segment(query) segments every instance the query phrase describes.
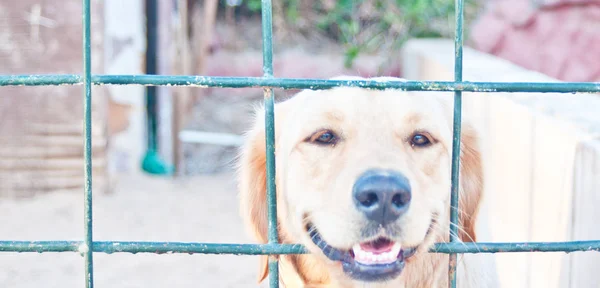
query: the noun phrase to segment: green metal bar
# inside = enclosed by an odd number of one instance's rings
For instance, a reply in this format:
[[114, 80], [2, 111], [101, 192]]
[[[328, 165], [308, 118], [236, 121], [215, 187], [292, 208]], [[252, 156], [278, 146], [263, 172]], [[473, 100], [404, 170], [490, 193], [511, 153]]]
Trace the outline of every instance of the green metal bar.
[[[157, 39], [158, 35], [157, 28], [157, 0], [145, 0], [146, 24], [146, 48], [145, 59], [146, 63], [145, 68], [146, 69], [145, 74], [151, 75], [156, 74], [157, 70], [156, 58], [157, 56]], [[147, 127], [147, 149], [151, 151], [157, 151], [157, 116], [156, 93], [156, 87], [152, 86], [146, 86], [146, 105]]]
[[[266, 149], [266, 162], [267, 192], [269, 226], [268, 230], [270, 243], [278, 243], [276, 209], [275, 165], [275, 144], [274, 140], [275, 136], [274, 109], [274, 96], [273, 89], [265, 87], [264, 92], [265, 109]], [[270, 0], [263, 0], [263, 46], [264, 62], [263, 66], [265, 77], [272, 77], [272, 65], [271, 34], [270, 30], [271, 20], [271, 4]]]
[[[460, 168], [460, 157], [462, 113], [462, 91], [454, 91], [453, 131], [452, 153], [451, 184], [450, 215], [449, 237], [451, 243], [459, 243], [458, 230], [459, 190], [460, 184], [459, 180]], [[463, 0], [456, 0], [455, 8], [455, 66], [455, 82], [461, 82], [463, 73]], [[457, 253], [449, 253], [448, 287], [452, 288], [456, 288]]]
[[81, 75], [65, 74], [49, 74], [43, 75], [0, 75], [0, 86], [46, 86], [69, 85], [78, 85], [83, 83]]
[[481, 242], [477, 243], [473, 242], [463, 243], [459, 242], [451, 243], [438, 243], [429, 251], [435, 253], [507, 253], [530, 252], [564, 252], [566, 253], [582, 251], [593, 251], [600, 252], [600, 240], [594, 240], [592, 241], [580, 241], [558, 242], [519, 242], [497, 243], [487, 243]]
[[265, 78], [273, 78], [273, 44], [272, 40], [273, 36], [272, 29], [272, 4], [271, 0], [262, 0], [261, 4], [262, 12], [261, 10], [262, 22], [261, 20], [262, 28], [262, 37], [263, 59], [263, 74]]
[[[276, 191], [275, 176], [276, 172], [275, 165], [275, 132], [274, 109], [274, 93], [272, 88], [265, 88], [264, 90], [266, 153], [267, 202], [268, 212], [268, 240], [269, 244], [275, 244], [279, 242], [277, 224], [277, 210]], [[262, 26], [263, 64], [263, 75], [265, 79], [273, 78], [273, 63], [272, 6], [271, 0], [262, 0], [261, 4]], [[278, 261], [276, 257], [272, 256], [268, 259], [269, 279], [270, 288], [275, 288], [279, 287], [279, 278]]]
[[[189, 254], [222, 254], [245, 255], [305, 254], [309, 252], [301, 245], [295, 244], [245, 244], [211, 243], [169, 242], [123, 241], [94, 241], [92, 252], [109, 254], [116, 253], [122, 253]], [[519, 242], [497, 243], [437, 243], [430, 249], [430, 253], [511, 253], [534, 252], [578, 252], [593, 251], [600, 252], [600, 239], [591, 241], [549, 242]], [[0, 241], [0, 252], [39, 253], [62, 252], [78, 252], [84, 241]]]
[[[141, 164], [141, 169], [147, 173], [158, 175], [169, 175], [173, 170], [161, 157], [159, 152], [158, 131], [158, 110], [157, 87], [149, 85], [145, 87], [147, 138], [147, 148]], [[157, 0], [145, 0], [146, 26], [146, 33], [145, 74], [149, 75], [153, 75], [157, 74], [158, 35], [158, 4]]]
[[[92, 75], [92, 84], [101, 85], [188, 86], [204, 88], [214, 87], [219, 88], [270, 88], [293, 89], [307, 89], [320, 90], [346, 86], [374, 89], [397, 89], [411, 91], [453, 91], [476, 92], [515, 92], [538, 93], [600, 93], [600, 82], [558, 82], [554, 83], [538, 82], [477, 82], [429, 81], [385, 82], [367, 80], [330, 80], [303, 78], [277, 78], [255, 77], [225, 77], [191, 76], [143, 75]], [[55, 75], [0, 75], [0, 86], [41, 86], [78, 85], [83, 83], [81, 75], [57, 74]]]
[[[223, 254], [246, 255], [264, 255], [287, 254], [301, 254], [306, 253], [303, 246], [299, 245], [294, 245], [264, 244], [260, 245], [250, 244], [236, 244], [202, 243], [168, 242], [148, 242], [142, 241], [122, 242], [97, 241], [93, 243], [93, 252], [97, 252], [110, 254], [115, 253], [144, 253], [165, 254], [184, 253], [191, 254]], [[0, 252], [35, 252], [39, 253], [50, 252], [78, 252], [79, 248], [83, 243], [82, 241], [0, 241]]]
[[50, 252], [79, 252], [79, 248], [84, 245], [84, 241], [0, 241], [0, 252], [17, 252], [21, 253], [28, 252], [35, 252], [39, 253]]
[[83, 77], [84, 91], [84, 160], [84, 177], [85, 181], [84, 192], [84, 225], [85, 239], [83, 245], [80, 246], [79, 251], [84, 255], [85, 269], [85, 280], [87, 288], [93, 288], [93, 254], [91, 249], [93, 241], [92, 232], [93, 228], [92, 221], [92, 160], [91, 115], [92, 107], [91, 99], [92, 95], [91, 60], [91, 45], [90, 0], [83, 0], [83, 67], [84, 73]]

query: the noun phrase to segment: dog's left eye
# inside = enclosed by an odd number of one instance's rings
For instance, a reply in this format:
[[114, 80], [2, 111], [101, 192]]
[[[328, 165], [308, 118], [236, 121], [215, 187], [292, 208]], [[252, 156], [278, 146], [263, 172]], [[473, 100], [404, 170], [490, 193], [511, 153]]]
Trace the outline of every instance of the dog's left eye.
[[423, 147], [427, 146], [432, 143], [431, 142], [428, 137], [422, 134], [416, 134], [412, 136], [411, 142], [411, 146], [414, 146]]
[[321, 144], [334, 144], [337, 140], [337, 138], [335, 134], [331, 131], [327, 130], [323, 130], [316, 133], [312, 135], [309, 139], [309, 141], [314, 143]]

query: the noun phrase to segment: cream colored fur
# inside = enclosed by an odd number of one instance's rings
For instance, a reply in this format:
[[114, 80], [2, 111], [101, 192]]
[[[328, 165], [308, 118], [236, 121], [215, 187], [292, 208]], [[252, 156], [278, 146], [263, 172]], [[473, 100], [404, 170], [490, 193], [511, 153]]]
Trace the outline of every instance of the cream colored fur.
[[[278, 204], [278, 224], [280, 240], [284, 243], [305, 245], [312, 253], [308, 255], [289, 255], [280, 257], [280, 281], [286, 287], [397, 287], [424, 288], [447, 287], [448, 255], [427, 252], [433, 243], [448, 241], [451, 157], [452, 143], [452, 95], [444, 92], [408, 92], [396, 90], [372, 90], [346, 87], [320, 91], [302, 91], [289, 100], [275, 104], [276, 180]], [[410, 209], [396, 223], [406, 232], [396, 240], [404, 246], [420, 246], [417, 254], [408, 260], [400, 277], [385, 283], [356, 282], [343, 273], [339, 264], [330, 260], [313, 244], [304, 228], [306, 221], [311, 221], [318, 229], [324, 240], [337, 249], [348, 249], [360, 241], [359, 229], [364, 222], [363, 216], [352, 206], [351, 189], [357, 176], [369, 168], [385, 168], [400, 171], [409, 179], [413, 193]], [[239, 161], [239, 181], [241, 214], [250, 232], [259, 243], [267, 243], [264, 111], [258, 108], [253, 128], [247, 133]], [[459, 238], [466, 243], [476, 241], [475, 224], [483, 191], [483, 173], [476, 132], [467, 118], [463, 122], [461, 150], [460, 211]], [[497, 287], [493, 254], [465, 254], [459, 255], [458, 286], [462, 288]], [[324, 147], [307, 143], [305, 139], [320, 129], [330, 129], [339, 132], [342, 141], [332, 147]], [[424, 131], [435, 140], [435, 144], [428, 148], [414, 149], [406, 140], [416, 131]], [[262, 281], [267, 275], [267, 257], [262, 255], [258, 279]], [[427, 234], [433, 215], [437, 215], [437, 224], [431, 233]], [[405, 81], [397, 78], [373, 78], [377, 81]], [[338, 77], [337, 79], [363, 79], [354, 77]]]

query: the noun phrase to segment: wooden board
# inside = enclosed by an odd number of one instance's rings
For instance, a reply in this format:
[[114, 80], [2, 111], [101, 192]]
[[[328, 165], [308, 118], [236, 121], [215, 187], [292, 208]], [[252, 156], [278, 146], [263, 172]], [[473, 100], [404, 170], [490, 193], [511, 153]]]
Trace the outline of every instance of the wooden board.
[[[82, 105], [83, 91], [82, 86], [53, 86], [49, 87], [0, 87], [0, 196], [27, 196], [42, 192], [68, 190], [79, 191], [83, 190], [83, 109]], [[82, 74], [82, 41], [81, 0], [50, 1], [22, 0], [18, 1], [4, 1], [0, 3], [0, 54], [0, 74]], [[102, 87], [93, 87], [93, 159], [94, 173], [93, 177], [94, 191], [105, 191], [107, 178], [104, 172], [107, 143], [106, 119], [107, 107]], [[102, 72], [103, 50], [103, 20], [102, 1], [92, 1], [92, 73]]]

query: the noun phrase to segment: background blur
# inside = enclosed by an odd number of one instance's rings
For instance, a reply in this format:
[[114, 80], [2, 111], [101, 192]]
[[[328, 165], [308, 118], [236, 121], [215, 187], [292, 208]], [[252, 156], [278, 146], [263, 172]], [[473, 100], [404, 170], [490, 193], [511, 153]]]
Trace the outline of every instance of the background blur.
[[[242, 132], [249, 128], [252, 107], [262, 102], [262, 89], [226, 89], [191, 87], [94, 86], [93, 94], [94, 240], [178, 241], [240, 243], [249, 242], [239, 219], [233, 165]], [[466, 103], [483, 132], [486, 167], [489, 219], [482, 241], [559, 241], [600, 239], [595, 204], [600, 203], [600, 101], [596, 95], [516, 94], [465, 93]], [[275, 77], [327, 78], [339, 75], [396, 76], [414, 80], [453, 80], [454, 1], [433, 0], [274, 0], [274, 73]], [[92, 73], [233, 76], [262, 76], [262, 54], [260, 0], [92, 0]], [[82, 86], [0, 87], [0, 238], [4, 240], [43, 240], [82, 239], [83, 231]], [[465, 81], [518, 82], [600, 81], [600, 24], [600, 2], [587, 0], [466, 0], [465, 5]], [[80, 74], [82, 70], [81, 0], [6, 0], [0, 2], [0, 74]], [[97, 287], [256, 287], [257, 258], [248, 256], [94, 254]], [[499, 255], [499, 267], [504, 287], [599, 287], [599, 253], [564, 253], [529, 254]], [[0, 287], [81, 287], [83, 283], [83, 259], [78, 254], [27, 254], [1, 253], [0, 258]], [[277, 101], [297, 92], [276, 90]], [[155, 15], [146, 8], [156, 4]]]

